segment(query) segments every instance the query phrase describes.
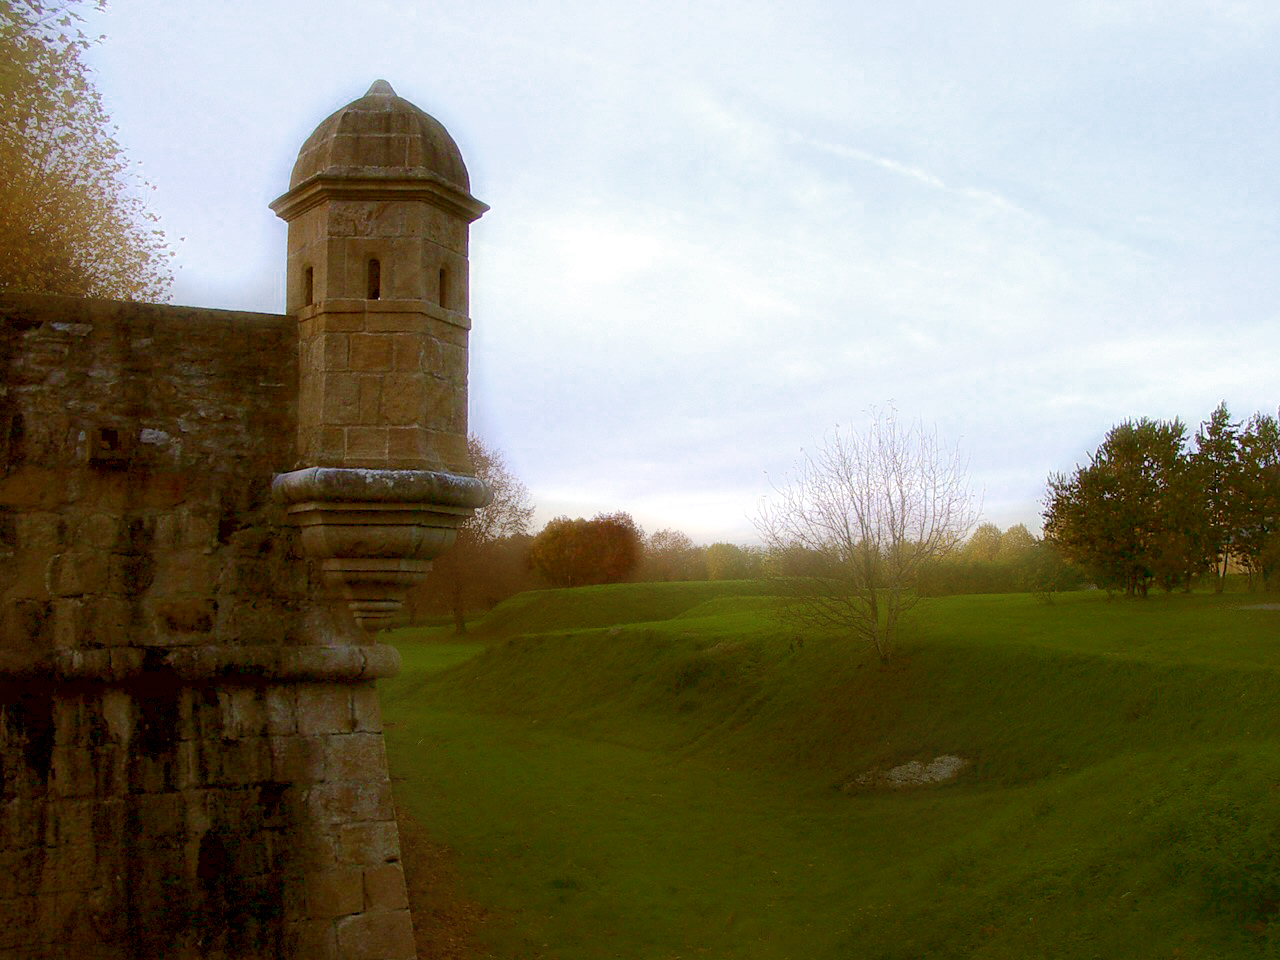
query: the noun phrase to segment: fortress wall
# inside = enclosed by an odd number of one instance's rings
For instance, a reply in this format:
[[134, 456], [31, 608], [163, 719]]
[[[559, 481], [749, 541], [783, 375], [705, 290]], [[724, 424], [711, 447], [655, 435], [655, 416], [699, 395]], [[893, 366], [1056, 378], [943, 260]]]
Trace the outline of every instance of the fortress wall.
[[272, 475], [293, 465], [297, 391], [296, 336], [293, 323], [280, 316], [66, 298], [8, 295], [0, 298], [0, 547], [7, 559], [0, 577], [0, 610], [8, 651], [17, 646], [32, 653], [57, 649], [224, 643], [286, 642], [297, 631], [296, 616], [307, 591], [305, 567], [292, 556], [292, 535], [269, 500]]
[[52, 297], [0, 295], [0, 920], [0, 957], [404, 959], [414, 955], [373, 679], [394, 673], [398, 660], [323, 603], [314, 564], [299, 556], [295, 531], [269, 496], [272, 476], [295, 466], [297, 324], [281, 316]]

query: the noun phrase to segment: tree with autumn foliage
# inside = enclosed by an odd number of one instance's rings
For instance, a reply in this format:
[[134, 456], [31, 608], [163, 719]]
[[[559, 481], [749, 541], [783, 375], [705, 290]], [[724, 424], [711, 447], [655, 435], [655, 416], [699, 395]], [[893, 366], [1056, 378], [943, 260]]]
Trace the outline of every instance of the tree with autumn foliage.
[[527, 488], [510, 469], [500, 451], [489, 447], [472, 434], [468, 439], [468, 453], [477, 478], [484, 483], [490, 495], [490, 501], [463, 524], [453, 547], [434, 560], [432, 570], [424, 584], [417, 588], [410, 601], [414, 611], [446, 610], [451, 614], [458, 634], [466, 634], [466, 614], [491, 605], [527, 587], [525, 559], [528, 529], [534, 509]]
[[628, 513], [620, 511], [608, 514], [598, 514], [589, 521], [581, 518], [573, 519], [563, 516], [552, 519], [534, 540], [530, 548], [529, 561], [533, 570], [549, 584], [560, 587], [570, 587], [626, 581], [642, 558], [644, 540], [643, 533]]
[[664, 528], [649, 535], [645, 540], [640, 572], [641, 579], [652, 581], [686, 581], [707, 579], [705, 550], [695, 545], [687, 534], [671, 528]]
[[0, 290], [153, 301], [166, 299], [172, 276], [169, 269], [171, 255], [155, 214], [148, 210], [140, 193], [147, 188], [124, 153], [83, 56], [99, 39], [85, 33], [82, 9], [102, 10], [106, 0], [89, 3], [72, 0], [0, 0], [0, 251]]

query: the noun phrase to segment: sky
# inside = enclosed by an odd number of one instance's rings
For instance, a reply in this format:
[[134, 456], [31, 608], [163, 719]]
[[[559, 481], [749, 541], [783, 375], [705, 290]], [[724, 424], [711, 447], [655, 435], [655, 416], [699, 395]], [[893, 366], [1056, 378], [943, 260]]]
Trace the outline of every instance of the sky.
[[446, 125], [465, 156], [474, 195], [492, 207], [471, 229], [471, 430], [502, 453], [537, 505], [535, 521], [627, 510], [646, 531], [680, 528], [698, 542], [754, 542], [759, 501], [837, 426], [855, 428], [889, 405], [963, 451], [987, 521], [1039, 530], [1047, 475], [1083, 464], [1111, 426], [1130, 417], [1182, 418], [1192, 430], [1224, 399], [1238, 419], [1280, 404], [1280, 177], [1280, 5], [1271, 0], [1058, 0], [1054, 3], [824, 0], [594, 0], [361, 0], [116, 0], [89, 23], [107, 37], [89, 57], [123, 144], [154, 188], [148, 201], [177, 249], [174, 303], [282, 312], [286, 229], [266, 205], [285, 191], [298, 148], [318, 123], [381, 79]]

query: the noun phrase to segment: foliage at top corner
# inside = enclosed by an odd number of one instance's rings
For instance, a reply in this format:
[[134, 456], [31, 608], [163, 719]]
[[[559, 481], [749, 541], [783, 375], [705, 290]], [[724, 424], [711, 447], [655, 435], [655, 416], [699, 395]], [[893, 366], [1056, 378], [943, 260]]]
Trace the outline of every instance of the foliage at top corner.
[[103, 38], [86, 32], [85, 12], [105, 9], [105, 0], [0, 0], [0, 246], [6, 253], [0, 264], [0, 290], [149, 301], [166, 300], [172, 280], [170, 251], [156, 215], [148, 209], [142, 193], [149, 187], [136, 173], [118, 140], [83, 54]]

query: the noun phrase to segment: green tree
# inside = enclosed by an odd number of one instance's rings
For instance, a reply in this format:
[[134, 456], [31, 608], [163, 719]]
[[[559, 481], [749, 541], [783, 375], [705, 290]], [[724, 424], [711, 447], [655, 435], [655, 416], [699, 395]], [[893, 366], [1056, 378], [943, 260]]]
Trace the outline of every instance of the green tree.
[[924, 596], [941, 596], [959, 594], [1029, 592], [1049, 602], [1057, 592], [1078, 586], [1080, 582], [1079, 570], [1066, 564], [1054, 546], [1033, 536], [1024, 524], [1019, 523], [1002, 532], [993, 524], [981, 524], [962, 550], [922, 567], [918, 578], [917, 591]]
[[1038, 546], [1039, 542], [1029, 531], [1024, 524], [1019, 523], [1010, 527], [1001, 534], [996, 559], [1004, 563], [1017, 563], [1023, 559]]
[[1259, 413], [1254, 415], [1244, 426], [1240, 436], [1241, 464], [1240, 510], [1235, 538], [1236, 551], [1249, 573], [1250, 583], [1253, 587], [1265, 586], [1280, 564], [1280, 422], [1273, 416]]
[[835, 628], [873, 647], [882, 661], [890, 659], [895, 648], [898, 621], [917, 601], [916, 582], [921, 568], [956, 549], [977, 521], [979, 512], [968, 481], [966, 465], [957, 450], [944, 449], [935, 434], [917, 422], [901, 424], [892, 410], [874, 411], [864, 432], [836, 429], [824, 444], [805, 456], [789, 479], [762, 503], [755, 524], [772, 556], [796, 547], [822, 554], [832, 575], [793, 578], [793, 601], [784, 607], [786, 617], [801, 625]]
[[1049, 477], [1044, 537], [1059, 548], [1066, 558], [1082, 565], [1107, 587], [1121, 589], [1129, 596], [1145, 596], [1152, 581], [1159, 577], [1168, 585], [1179, 581], [1203, 561], [1186, 529], [1200, 511], [1188, 478], [1190, 462], [1185, 454], [1186, 426], [1179, 420], [1155, 421], [1145, 418], [1138, 421], [1127, 421], [1113, 428], [1085, 467], [1078, 467], [1073, 475], [1055, 474]]
[[963, 550], [964, 557], [969, 560], [983, 562], [992, 562], [996, 560], [1000, 550], [1002, 534], [998, 526], [990, 522], [983, 522], [977, 526], [965, 544]]
[[708, 579], [716, 581], [746, 579], [750, 577], [754, 566], [749, 552], [739, 545], [725, 542], [716, 542], [706, 548], [705, 557]]
[[1052, 603], [1056, 594], [1065, 590], [1078, 589], [1086, 580], [1080, 568], [1067, 560], [1054, 542], [1040, 539], [1024, 556], [1020, 564], [1023, 581], [1022, 586], [1043, 602]]
[[774, 579], [783, 579], [809, 577], [825, 578], [837, 575], [838, 571], [832, 568], [826, 555], [814, 550], [796, 544], [792, 544], [779, 548], [768, 550], [762, 559], [762, 573]]
[[0, 290], [153, 301], [165, 299], [172, 280], [169, 251], [155, 215], [146, 208], [141, 191], [146, 188], [125, 155], [82, 55], [96, 41], [84, 33], [82, 7], [103, 9], [105, 0], [87, 4], [69, 0], [0, 0], [0, 251]]
[[682, 581], [706, 579], [706, 566], [703, 556], [704, 551], [695, 545], [689, 537], [679, 530], [664, 528], [648, 536], [645, 540], [641, 567], [643, 579], [661, 581]]
[[1215, 591], [1222, 592], [1235, 547], [1243, 516], [1244, 480], [1240, 430], [1241, 424], [1232, 421], [1225, 400], [1214, 410], [1209, 419], [1201, 424], [1195, 436], [1196, 450], [1192, 457], [1193, 473], [1203, 493], [1205, 548], [1214, 560]]

